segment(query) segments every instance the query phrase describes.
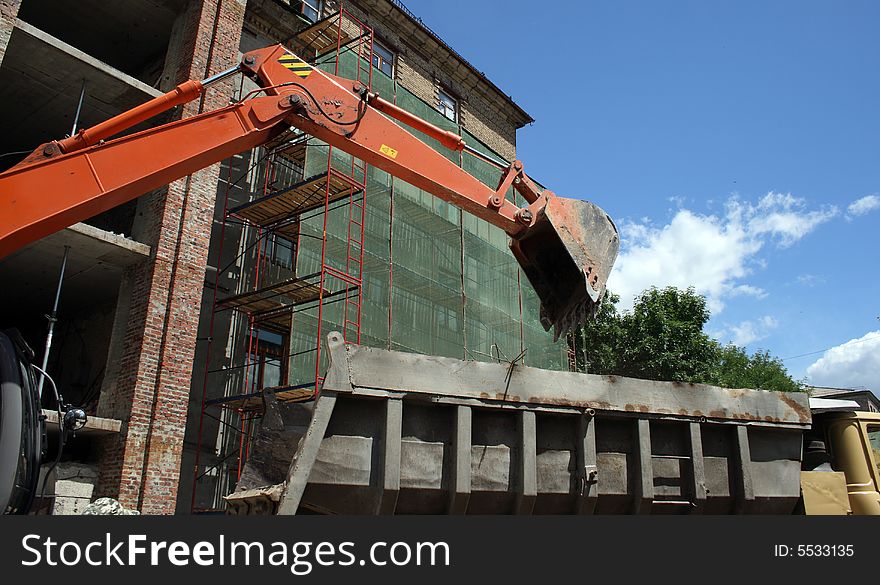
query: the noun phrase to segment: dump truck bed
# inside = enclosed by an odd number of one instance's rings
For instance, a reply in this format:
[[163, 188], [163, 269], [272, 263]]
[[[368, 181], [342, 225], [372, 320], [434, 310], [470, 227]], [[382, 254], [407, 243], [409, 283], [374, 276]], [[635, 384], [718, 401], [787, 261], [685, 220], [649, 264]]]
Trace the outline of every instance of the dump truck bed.
[[811, 426], [807, 394], [790, 394], [543, 370], [518, 365], [474, 362], [346, 345], [336, 333], [330, 335], [331, 365], [318, 399], [308, 404], [282, 405], [267, 397], [267, 412], [236, 492], [226, 497], [230, 513], [440, 514], [455, 513], [481, 514], [792, 513], [800, 496], [799, 479], [803, 432]]

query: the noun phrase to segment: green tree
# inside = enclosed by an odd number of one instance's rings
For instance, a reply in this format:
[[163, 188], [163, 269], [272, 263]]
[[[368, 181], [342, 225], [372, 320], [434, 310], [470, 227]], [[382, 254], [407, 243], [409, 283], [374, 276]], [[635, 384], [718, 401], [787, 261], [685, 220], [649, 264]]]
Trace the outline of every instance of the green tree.
[[715, 369], [710, 377], [706, 379], [707, 383], [730, 388], [747, 388], [791, 392], [803, 391], [805, 386], [791, 378], [781, 360], [773, 356], [766, 350], [759, 350], [749, 356], [744, 348], [731, 344], [718, 348], [718, 361]]
[[708, 377], [715, 360], [716, 343], [703, 332], [703, 327], [710, 317], [705, 298], [690, 288], [684, 291], [671, 287], [660, 289], [653, 287], [643, 292], [636, 300], [632, 311], [623, 315], [624, 342], [622, 348], [622, 358], [617, 367], [621, 375], [658, 380], [698, 381]]
[[578, 370], [594, 373], [607, 374], [617, 372], [620, 355], [619, 349], [623, 346], [624, 333], [621, 316], [616, 307], [620, 297], [609, 291], [603, 298], [594, 319], [574, 333], [574, 344]]
[[652, 286], [637, 298], [631, 311], [621, 313], [617, 307], [619, 297], [609, 292], [603, 300], [594, 319], [574, 334], [573, 341], [578, 368], [589, 373], [612, 374], [647, 379], [707, 383], [726, 387], [753, 388], [782, 391], [798, 391], [803, 387], [791, 379], [781, 361], [765, 351], [759, 351], [750, 356], [744, 349], [733, 345], [722, 346], [705, 334], [703, 329], [710, 317], [705, 298], [690, 288], [684, 291], [671, 286], [661, 289]]

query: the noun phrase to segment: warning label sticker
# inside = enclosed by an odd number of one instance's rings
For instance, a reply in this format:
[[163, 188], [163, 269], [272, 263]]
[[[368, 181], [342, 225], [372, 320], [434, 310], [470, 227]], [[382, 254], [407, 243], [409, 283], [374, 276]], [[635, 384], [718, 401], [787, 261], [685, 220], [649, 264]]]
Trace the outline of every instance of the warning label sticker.
[[310, 65], [294, 55], [288, 53], [279, 58], [278, 61], [282, 66], [292, 71], [296, 75], [302, 78], [307, 78], [313, 69]]

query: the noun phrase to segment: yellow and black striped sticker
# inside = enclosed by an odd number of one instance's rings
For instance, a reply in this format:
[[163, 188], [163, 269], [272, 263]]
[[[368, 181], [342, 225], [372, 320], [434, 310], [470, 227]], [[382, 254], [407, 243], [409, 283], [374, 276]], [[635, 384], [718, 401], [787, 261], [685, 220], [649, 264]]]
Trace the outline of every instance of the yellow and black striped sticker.
[[278, 62], [284, 67], [292, 71], [296, 75], [302, 78], [307, 78], [313, 69], [310, 65], [294, 55], [289, 53], [288, 53], [279, 58]]

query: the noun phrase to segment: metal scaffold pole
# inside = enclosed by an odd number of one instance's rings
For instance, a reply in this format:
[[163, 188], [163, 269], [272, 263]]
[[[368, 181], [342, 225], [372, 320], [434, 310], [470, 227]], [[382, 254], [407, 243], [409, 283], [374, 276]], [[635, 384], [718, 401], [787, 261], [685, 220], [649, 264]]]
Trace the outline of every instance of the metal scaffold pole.
[[[47, 371], [47, 366], [53, 338], [55, 324], [57, 321], [57, 312], [68, 258], [70, 249], [70, 246], [64, 246], [64, 250], [53, 307], [50, 313], [46, 317], [48, 321], [48, 331], [46, 339], [43, 358], [41, 366], [42, 371]], [[41, 374], [38, 384], [38, 395], [42, 397], [42, 390], [45, 376]]]
[[[312, 400], [321, 384], [322, 330], [328, 305], [337, 304], [340, 312], [339, 324], [348, 342], [360, 342], [367, 164], [355, 159], [344, 168], [334, 163], [334, 149], [327, 147], [326, 167], [315, 175], [308, 171], [307, 157], [324, 155], [312, 137], [292, 130], [266, 144], [262, 155], [243, 177], [250, 185], [244, 201], [232, 201], [230, 175], [224, 199], [220, 238], [242, 233], [238, 253], [231, 261], [218, 253], [209, 337], [218, 342], [215, 316], [226, 310], [238, 316], [231, 319], [224, 367], [210, 367], [210, 355], [206, 359], [191, 503], [193, 511], [222, 506], [222, 496], [243, 477], [257, 420], [262, 416], [263, 398], [270, 393], [279, 402]], [[329, 67], [339, 73], [341, 54], [353, 55], [357, 62], [355, 78], [368, 89], [372, 87], [373, 31], [346, 10], [342, 9], [299, 32], [295, 41], [304, 59], [315, 67]], [[314, 252], [318, 264], [298, 274], [306, 237], [321, 242]], [[200, 481], [215, 481], [212, 504], [200, 503], [197, 494]], [[219, 276], [235, 269], [240, 278], [238, 287], [223, 294]], [[328, 247], [328, 217], [333, 212], [344, 213], [346, 224], [331, 229], [331, 251]], [[322, 234], [302, 233], [303, 229], [323, 223]], [[203, 450], [211, 444], [215, 448], [208, 461], [202, 463]], [[228, 432], [221, 437], [210, 437], [217, 424]], [[246, 332], [235, 328], [239, 318], [247, 322]], [[294, 314], [304, 312], [305, 316], [294, 329]], [[277, 367], [277, 375], [267, 375], [269, 367]], [[307, 327], [315, 327], [313, 344]], [[282, 340], [273, 345], [268, 338]], [[307, 360], [296, 367], [295, 360]], [[314, 371], [309, 356], [314, 358]]]

